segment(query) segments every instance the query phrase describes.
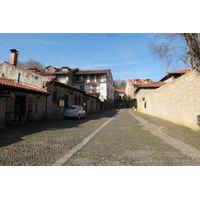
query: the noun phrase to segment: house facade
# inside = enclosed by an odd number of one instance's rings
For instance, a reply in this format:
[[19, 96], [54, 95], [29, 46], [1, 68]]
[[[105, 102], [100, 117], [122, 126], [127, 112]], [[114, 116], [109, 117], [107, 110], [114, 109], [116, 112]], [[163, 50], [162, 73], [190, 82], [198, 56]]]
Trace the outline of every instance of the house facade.
[[137, 95], [136, 91], [139, 86], [142, 85], [147, 85], [155, 82], [150, 79], [128, 79], [126, 83], [125, 92], [126, 96], [129, 96], [133, 103], [133, 106], [137, 105], [136, 104]]
[[125, 90], [119, 89], [115, 89], [115, 100], [124, 100]]
[[36, 74], [28, 71], [28, 70], [18, 67], [17, 66], [17, 60], [16, 56], [18, 56], [16, 51], [11, 51], [10, 63], [0, 63], [0, 86], [1, 90], [0, 101], [0, 106], [1, 110], [0, 115], [0, 119], [1, 127], [7, 125], [11, 125], [15, 122], [19, 122], [19, 113], [23, 111], [27, 121], [31, 121], [45, 119], [47, 118], [46, 111], [46, 105], [47, 97], [51, 94], [47, 90], [47, 82], [51, 80]]
[[75, 73], [74, 84], [73, 82], [74, 87], [76, 87], [86, 91], [87, 94], [93, 95], [99, 98], [101, 102], [104, 102], [104, 106], [107, 108], [110, 108], [114, 106], [114, 88], [115, 90], [114, 82], [111, 71], [110, 69], [107, 69], [103, 70], [81, 70]]
[[37, 73], [41, 75], [49, 78], [53, 78], [53, 79], [69, 85], [73, 85], [73, 77], [74, 73], [78, 71], [80, 69], [76, 68], [70, 68], [66, 66], [59, 68], [54, 67], [50, 65], [51, 66], [48, 66], [43, 69], [44, 68], [37, 69], [34, 67], [29, 68], [30, 71]]
[[79, 70], [78, 68], [74, 68], [64, 67], [58, 68], [51, 66], [47, 66], [47, 67], [43, 69], [29, 68], [30, 71], [35, 72], [41, 75], [46, 77], [51, 78], [60, 82], [66, 84], [73, 86], [79, 89], [83, 90], [88, 94], [99, 98], [101, 102], [101, 109], [113, 107], [114, 103], [114, 88], [115, 90], [112, 74], [110, 69], [100, 70]]

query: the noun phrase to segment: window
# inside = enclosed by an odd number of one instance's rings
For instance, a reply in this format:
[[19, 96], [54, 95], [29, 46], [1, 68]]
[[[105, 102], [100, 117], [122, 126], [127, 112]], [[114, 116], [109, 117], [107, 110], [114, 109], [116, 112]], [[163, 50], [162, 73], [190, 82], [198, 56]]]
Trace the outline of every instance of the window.
[[97, 85], [92, 85], [91, 90], [92, 88], [91, 92], [93, 93], [97, 93]]
[[53, 92], [53, 99], [52, 99], [54, 103], [56, 101], [57, 97], [57, 93], [55, 92]]
[[87, 76], [83, 76], [83, 82], [86, 83], [87, 81]]
[[101, 76], [97, 75], [96, 78], [97, 82], [100, 82], [101, 78]]
[[77, 76], [76, 78], [76, 82], [81, 82], [82, 78], [81, 80], [81, 76]]
[[94, 82], [94, 76], [90, 76], [90, 82]]
[[55, 72], [56, 71], [54, 67], [48, 67], [46, 70], [46, 72]]
[[65, 100], [59, 100], [59, 105], [57, 106], [61, 107], [64, 107], [65, 105]]
[[83, 90], [84, 90], [84, 85], [80, 85], [80, 89]]

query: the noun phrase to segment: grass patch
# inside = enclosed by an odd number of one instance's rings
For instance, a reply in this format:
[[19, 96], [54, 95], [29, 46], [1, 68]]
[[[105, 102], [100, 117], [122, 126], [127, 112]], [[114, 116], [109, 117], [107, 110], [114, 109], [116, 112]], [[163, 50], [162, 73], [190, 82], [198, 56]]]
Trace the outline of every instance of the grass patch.
[[[148, 122], [153, 122], [159, 125], [160, 125], [162, 124], [159, 124], [163, 122], [163, 126], [164, 125], [168, 124], [169, 125], [178, 127], [190, 132], [196, 133], [196, 134], [200, 135], [200, 131], [199, 130], [195, 130], [183, 125], [177, 124], [172, 122], [168, 120], [163, 119], [158, 117], [147, 114], [140, 112], [136, 111], [133, 113], [137, 114], [137, 115], [142, 117], [146, 119], [145, 120], [150, 121]], [[146, 115], [146, 118], [145, 117]]]

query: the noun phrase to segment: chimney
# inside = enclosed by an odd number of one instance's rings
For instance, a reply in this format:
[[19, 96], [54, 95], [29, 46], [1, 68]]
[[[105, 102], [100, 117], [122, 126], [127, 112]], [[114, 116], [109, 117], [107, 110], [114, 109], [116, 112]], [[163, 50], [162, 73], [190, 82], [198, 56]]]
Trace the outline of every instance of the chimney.
[[15, 49], [10, 49], [11, 53], [10, 51], [10, 64], [12, 64], [16, 66], [17, 66], [18, 57], [18, 53], [20, 53]]

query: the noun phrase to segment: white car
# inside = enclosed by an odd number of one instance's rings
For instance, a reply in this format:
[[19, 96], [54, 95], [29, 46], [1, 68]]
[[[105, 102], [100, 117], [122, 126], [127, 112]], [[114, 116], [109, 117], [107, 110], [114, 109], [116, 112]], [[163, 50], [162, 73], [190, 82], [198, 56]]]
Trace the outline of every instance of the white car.
[[70, 117], [79, 119], [84, 118], [86, 118], [86, 112], [82, 106], [74, 105], [70, 105], [72, 106], [67, 106], [64, 111], [64, 118]]

